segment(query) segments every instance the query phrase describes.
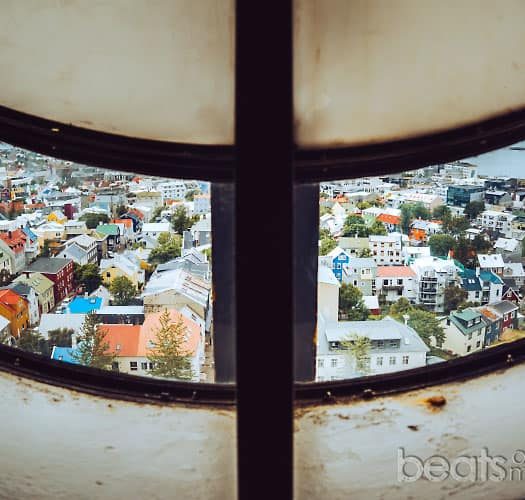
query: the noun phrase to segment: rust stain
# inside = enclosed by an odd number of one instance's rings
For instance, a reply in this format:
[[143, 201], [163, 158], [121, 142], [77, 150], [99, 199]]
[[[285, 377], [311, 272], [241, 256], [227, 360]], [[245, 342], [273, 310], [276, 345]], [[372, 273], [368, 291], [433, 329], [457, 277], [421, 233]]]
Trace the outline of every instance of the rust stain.
[[422, 403], [426, 405], [428, 409], [429, 409], [433, 411], [439, 411], [445, 406], [447, 402], [446, 398], [442, 395], [435, 395], [427, 398], [422, 401]]

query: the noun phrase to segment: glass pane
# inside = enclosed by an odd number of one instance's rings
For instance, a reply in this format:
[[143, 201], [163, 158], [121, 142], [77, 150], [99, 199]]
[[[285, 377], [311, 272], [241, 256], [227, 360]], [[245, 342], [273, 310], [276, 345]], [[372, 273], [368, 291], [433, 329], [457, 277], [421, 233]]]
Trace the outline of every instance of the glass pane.
[[59, 361], [80, 364], [137, 375], [214, 382], [213, 325], [211, 296], [212, 247], [210, 183], [169, 179], [105, 170], [46, 157], [5, 144], [0, 144], [0, 328], [3, 342]]
[[234, 1], [177, 0], [146, 2], [136, 0], [91, 2], [57, 2], [53, 0], [40, 0], [36, 2], [3, 2], [0, 23], [4, 47], [0, 54], [0, 86], [2, 90], [1, 105], [37, 116], [85, 128], [133, 137], [198, 144], [232, 144], [234, 107]]
[[387, 176], [321, 183], [320, 188], [320, 221], [316, 381], [326, 381], [386, 373], [424, 366], [462, 356], [525, 336], [521, 306], [525, 285], [523, 258], [525, 251], [525, 181], [522, 177], [525, 164], [525, 141], [514, 146], [462, 161]]
[[335, 0], [327, 2], [316, 0], [294, 0], [294, 101], [297, 144], [306, 147], [334, 147], [397, 140], [450, 129], [519, 109], [525, 105], [525, 73], [522, 69], [525, 62], [525, 29], [522, 21], [525, 15], [525, 4], [521, 2], [415, 2], [411, 0], [388, 2], [365, 0]]

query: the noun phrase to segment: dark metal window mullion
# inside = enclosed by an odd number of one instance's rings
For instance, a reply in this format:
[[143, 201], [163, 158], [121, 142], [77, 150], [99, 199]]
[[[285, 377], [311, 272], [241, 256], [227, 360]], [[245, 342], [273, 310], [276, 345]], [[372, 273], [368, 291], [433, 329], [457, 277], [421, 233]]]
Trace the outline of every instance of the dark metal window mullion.
[[292, 84], [292, 0], [284, 0], [270, 3], [236, 0], [236, 120], [235, 141], [236, 161], [235, 184], [236, 210], [235, 239], [237, 345], [237, 395], [238, 491], [240, 500], [258, 498], [292, 498], [293, 484], [293, 246], [293, 175], [292, 166], [293, 144]]

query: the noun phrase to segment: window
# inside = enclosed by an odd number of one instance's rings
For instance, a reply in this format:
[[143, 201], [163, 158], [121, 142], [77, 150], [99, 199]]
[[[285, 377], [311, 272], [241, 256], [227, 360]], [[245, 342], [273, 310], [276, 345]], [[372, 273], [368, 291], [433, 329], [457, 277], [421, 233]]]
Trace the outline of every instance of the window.
[[138, 367], [137, 362], [133, 361], [130, 361], [130, 370], [133, 371], [137, 371], [138, 369]]
[[471, 350], [471, 346], [469, 346], [471, 345], [467, 346], [467, 352], [470, 352]]
[[404, 355], [402, 358], [402, 363], [406, 365], [409, 363], [409, 357], [408, 355]]
[[477, 341], [476, 343], [476, 347], [479, 348], [481, 344], [481, 341]]
[[318, 358], [318, 366], [319, 368], [323, 368], [324, 366], [324, 359], [320, 358], [319, 360]]
[[141, 362], [141, 369], [143, 370], [147, 370], [148, 366], [148, 363], [146, 362]]
[[378, 340], [377, 342], [377, 346], [379, 349], [383, 349], [384, 347], [384, 341], [382, 340]]
[[396, 363], [396, 357], [394, 356], [390, 356], [389, 359], [389, 364], [391, 365], [395, 365]]
[[333, 368], [337, 367], [337, 358], [332, 358], [331, 361], [331, 367]]
[[377, 366], [382, 366], [383, 364], [383, 358], [384, 357], [380, 356], [376, 358], [376, 362]]

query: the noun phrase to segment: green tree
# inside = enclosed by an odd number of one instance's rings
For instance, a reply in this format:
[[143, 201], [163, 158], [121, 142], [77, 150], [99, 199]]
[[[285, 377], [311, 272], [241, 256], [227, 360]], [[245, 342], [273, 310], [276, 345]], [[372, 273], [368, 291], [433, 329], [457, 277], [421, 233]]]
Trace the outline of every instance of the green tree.
[[78, 265], [76, 262], [74, 265], [74, 273], [75, 281], [85, 289], [89, 294], [95, 290], [101, 285], [102, 281], [100, 274], [98, 265], [93, 263], [89, 263], [84, 265]]
[[360, 210], [364, 210], [369, 208], [373, 206], [372, 205], [370, 202], [366, 201], [362, 201], [357, 203], [357, 208]]
[[404, 234], [408, 234], [410, 230], [410, 226], [413, 217], [412, 212], [412, 204], [402, 204], [400, 208], [401, 212], [401, 217], [400, 221], [401, 229]]
[[114, 305], [128, 305], [137, 294], [137, 290], [135, 286], [131, 280], [124, 276], [120, 276], [113, 279], [109, 290], [113, 297], [113, 301]]
[[50, 346], [65, 347], [72, 347], [72, 338], [75, 332], [73, 329], [64, 327], [51, 330], [49, 330], [48, 335], [48, 341]]
[[409, 301], [409, 300], [404, 297], [400, 297], [397, 301], [390, 306], [389, 315], [394, 317], [397, 319], [401, 319], [403, 315], [408, 313], [412, 310], [412, 306]]
[[48, 341], [39, 334], [33, 332], [29, 330], [24, 330], [16, 340], [16, 344], [18, 348], [25, 351], [43, 355], [49, 357], [50, 354]]
[[198, 221], [198, 216], [188, 217], [186, 209], [184, 206], [180, 206], [175, 209], [171, 219], [173, 230], [177, 233], [182, 235], [184, 231], [190, 229], [193, 224]]
[[331, 238], [331, 234], [329, 230], [325, 228], [321, 229], [319, 229], [319, 239], [321, 240], [324, 238]]
[[477, 253], [487, 253], [492, 247], [491, 243], [481, 235], [477, 234], [472, 241], [472, 246], [476, 252]]
[[387, 235], [388, 233], [383, 223], [377, 220], [375, 220], [369, 228], [369, 235]]
[[185, 195], [185, 199], [188, 201], [193, 201], [196, 194], [197, 195], [201, 193], [202, 192], [198, 189], [191, 189], [193, 190], [188, 190]]
[[475, 251], [470, 242], [470, 241], [463, 237], [458, 237], [454, 251], [454, 258], [460, 262], [465, 266], [469, 267], [472, 263], [475, 256]]
[[150, 220], [154, 221], [158, 219], [161, 215], [162, 211], [166, 208], [164, 206], [160, 206], [155, 208], [151, 216]]
[[109, 222], [109, 218], [106, 214], [96, 213], [86, 213], [78, 219], [85, 222], [88, 229], [94, 229], [100, 224], [104, 224]]
[[163, 263], [176, 258], [181, 255], [182, 240], [180, 235], [174, 235], [167, 233], [163, 233], [159, 236], [158, 241], [159, 245], [151, 251], [148, 258], [148, 262], [151, 264], [156, 264]]
[[46, 239], [44, 241], [39, 255], [42, 257], [49, 257], [50, 255], [50, 241]]
[[148, 355], [148, 360], [153, 366], [151, 374], [157, 376], [187, 380], [191, 379], [193, 375], [191, 368], [191, 364], [190, 353], [184, 348], [185, 340], [186, 326], [180, 314], [177, 321], [173, 321], [168, 310], [166, 308], [159, 318], [159, 325], [155, 332], [155, 337], [154, 346]]
[[343, 230], [343, 235], [348, 236], [369, 237], [369, 229], [366, 225], [362, 217], [352, 214], [347, 217], [344, 223]]
[[337, 242], [332, 238], [323, 238], [321, 241], [319, 251], [319, 255], [323, 256], [326, 255], [332, 250], [337, 247]]
[[450, 208], [446, 205], [440, 205], [436, 207], [435, 207], [432, 213], [432, 217], [435, 219], [440, 220], [446, 219], [451, 217], [451, 212]]
[[446, 256], [449, 252], [449, 251], [454, 249], [456, 244], [456, 240], [451, 236], [447, 234], [434, 234], [429, 238], [428, 243], [432, 256]]
[[449, 219], [443, 220], [442, 228], [444, 232], [449, 233], [453, 235], [458, 235], [470, 228], [470, 224], [469, 220], [464, 217], [460, 216], [456, 216]]
[[116, 357], [116, 353], [110, 352], [110, 343], [106, 340], [107, 332], [99, 323], [100, 321], [96, 314], [92, 313], [86, 315], [83, 325], [77, 339], [77, 347], [71, 351], [71, 356], [80, 364], [96, 368], [105, 369], [111, 369], [112, 364]]
[[367, 375], [370, 371], [370, 356], [371, 342], [369, 338], [364, 336], [360, 336], [356, 334], [349, 334], [341, 343], [341, 348], [345, 350], [345, 354], [355, 362], [355, 371], [361, 375]]
[[444, 293], [444, 308], [447, 315], [451, 311], [456, 310], [461, 303], [465, 302], [468, 296], [467, 291], [460, 287], [454, 285], [450, 285], [445, 288]]
[[430, 211], [421, 203], [417, 203], [412, 206], [412, 217], [415, 219], [422, 219], [426, 220], [430, 218]]
[[369, 312], [363, 301], [361, 291], [356, 287], [350, 284], [343, 283], [339, 290], [339, 319], [344, 319], [352, 321], [363, 321], [368, 318]]
[[363, 248], [359, 253], [359, 258], [365, 258], [372, 257], [372, 253], [370, 249], [368, 248]]
[[320, 206], [319, 212], [319, 216], [321, 217], [324, 215], [330, 214], [331, 212], [330, 208], [329, 208], [326, 206]]
[[485, 210], [485, 205], [484, 201], [470, 201], [465, 207], [464, 212], [468, 219], [472, 221], [474, 219], [476, 219], [479, 214]]
[[414, 329], [425, 343], [427, 346], [431, 346], [431, 338], [434, 338], [438, 347], [441, 347], [445, 339], [445, 335], [444, 330], [441, 324], [434, 314], [430, 312], [415, 308], [412, 308], [408, 313], [409, 317], [408, 321], [408, 325]]

